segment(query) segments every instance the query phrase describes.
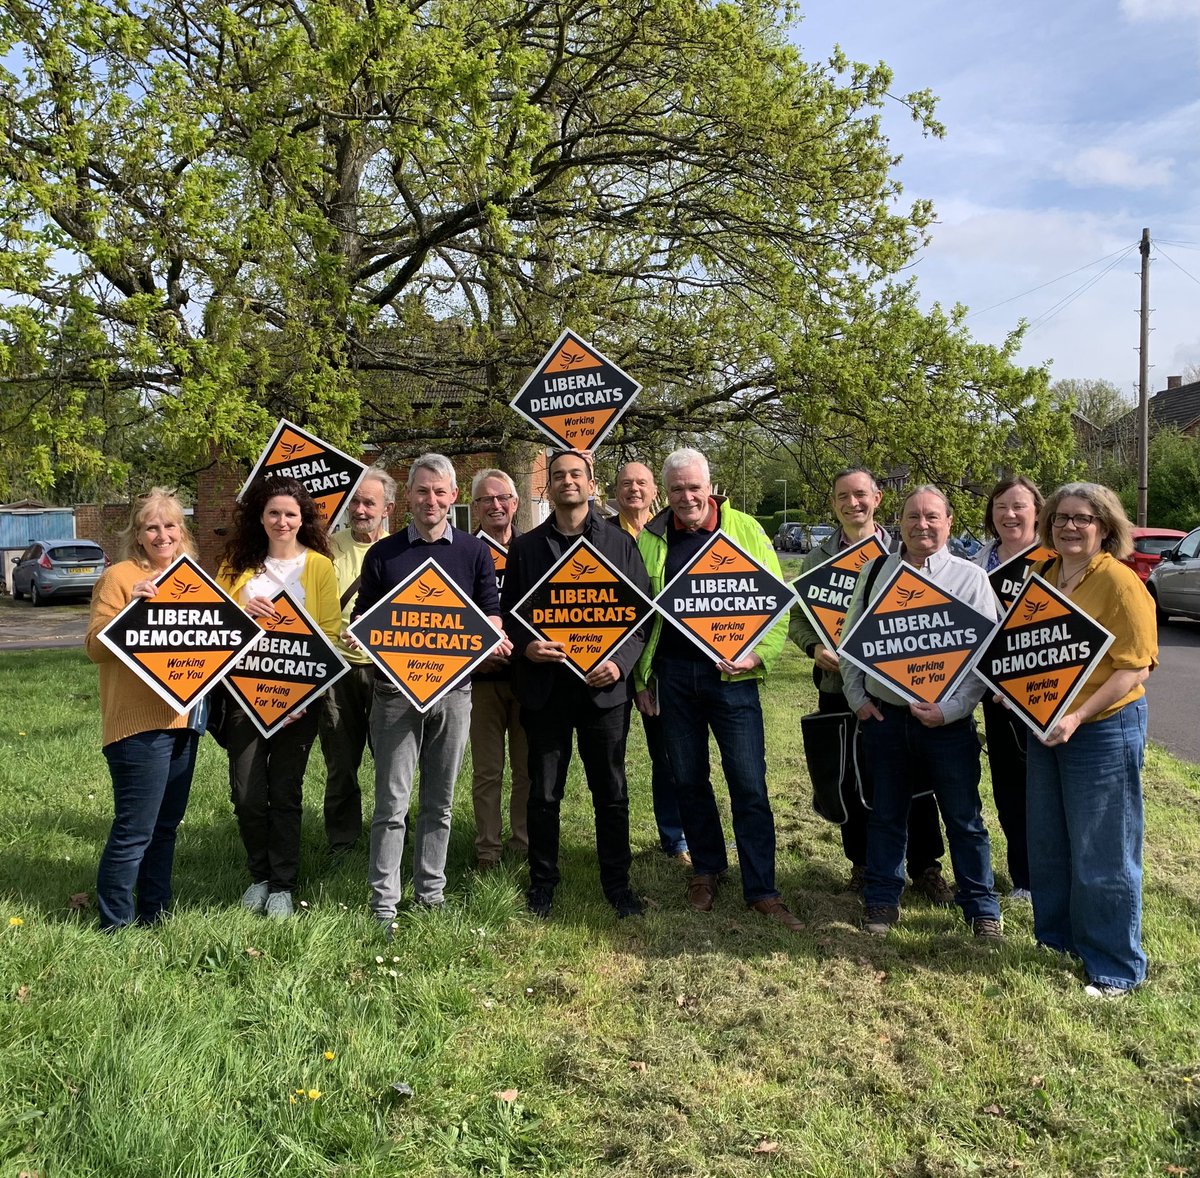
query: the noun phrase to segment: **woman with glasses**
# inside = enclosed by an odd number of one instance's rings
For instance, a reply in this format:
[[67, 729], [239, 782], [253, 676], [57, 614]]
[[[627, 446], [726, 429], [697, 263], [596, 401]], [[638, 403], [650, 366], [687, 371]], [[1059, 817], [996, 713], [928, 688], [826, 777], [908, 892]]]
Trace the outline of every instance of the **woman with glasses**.
[[1141, 783], [1147, 716], [1144, 682], [1157, 663], [1157, 635], [1153, 603], [1137, 575], [1119, 560], [1132, 550], [1129, 522], [1114, 492], [1095, 483], [1072, 483], [1059, 488], [1044, 503], [1039, 522], [1040, 540], [1060, 555], [1038, 571], [1115, 638], [1066, 713], [1044, 741], [1028, 741], [1028, 838], [1035, 935], [1040, 945], [1080, 957], [1088, 976], [1087, 994], [1099, 997], [1121, 997], [1145, 979], [1146, 957], [1141, 945], [1143, 806]]

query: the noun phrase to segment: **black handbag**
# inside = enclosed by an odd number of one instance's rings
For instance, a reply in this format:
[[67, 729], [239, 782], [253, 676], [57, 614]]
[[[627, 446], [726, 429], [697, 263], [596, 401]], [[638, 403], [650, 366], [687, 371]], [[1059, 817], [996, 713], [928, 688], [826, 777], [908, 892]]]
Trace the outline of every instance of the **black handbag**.
[[806, 761], [812, 786], [812, 805], [815, 813], [830, 822], [841, 824], [846, 821], [854, 801], [861, 797], [855, 747], [858, 724], [853, 712], [825, 713], [815, 712], [801, 717], [801, 729]]

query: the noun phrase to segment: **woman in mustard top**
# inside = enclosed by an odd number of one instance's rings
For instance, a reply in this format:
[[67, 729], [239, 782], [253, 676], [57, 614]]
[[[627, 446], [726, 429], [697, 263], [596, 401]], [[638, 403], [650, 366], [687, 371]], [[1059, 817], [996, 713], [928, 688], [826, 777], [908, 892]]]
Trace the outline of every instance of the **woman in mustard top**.
[[169, 491], [157, 486], [134, 502], [129, 523], [121, 535], [123, 559], [105, 572], [94, 589], [85, 651], [99, 669], [103, 751], [113, 784], [114, 820], [98, 869], [96, 892], [101, 928], [110, 931], [132, 923], [153, 924], [163, 918], [169, 908], [176, 831], [188, 803], [204, 704], [184, 714], [177, 712], [120, 660], [97, 636], [135, 598], [156, 596], [158, 575], [183, 554], [196, 555], [179, 500]]
[[[227, 699], [224, 739], [229, 758], [231, 793], [252, 883], [241, 899], [246, 908], [280, 920], [291, 916], [299, 866], [303, 779], [310, 751], [317, 732], [318, 708], [304, 709], [271, 738], [264, 738], [232, 697]], [[341, 610], [336, 577], [324, 531], [318, 520], [315, 505], [305, 488], [297, 480], [269, 477], [254, 481], [238, 507], [217, 579], [252, 618], [278, 616], [270, 600], [284, 587], [332, 641], [340, 631]]]
[[1039, 526], [1040, 540], [1060, 554], [1041, 574], [1114, 636], [1114, 642], [1046, 741], [1028, 741], [1028, 835], [1035, 935], [1039, 944], [1080, 957], [1088, 976], [1087, 993], [1102, 997], [1120, 997], [1145, 980], [1146, 957], [1141, 945], [1143, 806], [1141, 780], [1147, 719], [1143, 683], [1157, 662], [1157, 635], [1153, 603], [1137, 575], [1119, 560], [1132, 549], [1129, 524], [1114, 492], [1095, 483], [1073, 483], [1059, 488], [1043, 505]]

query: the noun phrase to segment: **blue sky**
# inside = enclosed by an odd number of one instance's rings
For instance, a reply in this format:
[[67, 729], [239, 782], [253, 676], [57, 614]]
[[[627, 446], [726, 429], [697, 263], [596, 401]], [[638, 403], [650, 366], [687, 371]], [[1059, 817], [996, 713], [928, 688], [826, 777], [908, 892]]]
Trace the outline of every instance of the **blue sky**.
[[947, 128], [945, 139], [923, 139], [899, 104], [885, 118], [885, 128], [903, 161], [899, 169], [907, 199], [930, 198], [938, 211], [931, 242], [914, 266], [923, 303], [967, 304], [971, 332], [983, 342], [999, 343], [1021, 317], [1033, 324], [1019, 358], [1026, 364], [1051, 363], [1052, 378], [1105, 378], [1132, 398], [1138, 378], [1139, 257], [1136, 248], [1143, 226], [1152, 232], [1150, 391], [1166, 387], [1166, 378], [1200, 362], [1200, 0], [1010, 0], [1002, 5], [921, 0], [809, 0], [791, 37], [810, 61], [823, 61], [836, 43], [854, 60], [890, 65], [896, 94], [929, 87], [939, 97], [938, 116]]

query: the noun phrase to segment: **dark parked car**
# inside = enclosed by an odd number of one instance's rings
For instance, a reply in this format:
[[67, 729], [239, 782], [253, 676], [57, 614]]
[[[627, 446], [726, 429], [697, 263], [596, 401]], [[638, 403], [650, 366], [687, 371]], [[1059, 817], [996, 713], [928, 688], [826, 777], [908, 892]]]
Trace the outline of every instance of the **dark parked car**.
[[1159, 562], [1163, 554], [1172, 549], [1186, 536], [1185, 532], [1174, 529], [1132, 527], [1134, 551], [1122, 561], [1137, 572], [1142, 581], [1147, 581], [1151, 571]]
[[28, 597], [37, 606], [68, 599], [89, 599], [94, 586], [110, 562], [100, 545], [88, 540], [34, 541], [20, 556], [13, 558], [12, 596], [18, 600]]
[[1162, 553], [1160, 560], [1151, 571], [1146, 586], [1154, 600], [1159, 623], [1165, 623], [1173, 613], [1200, 619], [1200, 527], [1190, 532], [1173, 547]]

